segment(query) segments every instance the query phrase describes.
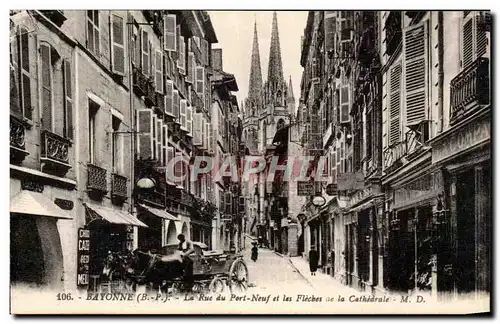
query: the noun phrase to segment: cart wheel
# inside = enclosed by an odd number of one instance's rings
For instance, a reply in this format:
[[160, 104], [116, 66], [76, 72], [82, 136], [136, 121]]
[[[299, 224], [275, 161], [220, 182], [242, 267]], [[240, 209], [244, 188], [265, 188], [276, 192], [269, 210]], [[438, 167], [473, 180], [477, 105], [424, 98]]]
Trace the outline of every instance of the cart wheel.
[[240, 292], [245, 292], [248, 287], [248, 270], [246, 264], [240, 259], [235, 260], [231, 266], [229, 273], [229, 286], [231, 293]]
[[171, 290], [170, 290], [172, 295], [175, 296], [181, 293], [182, 288], [180, 283], [176, 282], [172, 282], [171, 286]]
[[192, 289], [191, 289], [193, 293], [201, 293], [203, 292], [203, 288], [204, 288], [202, 284], [200, 283], [193, 283]]
[[209, 287], [209, 292], [214, 293], [222, 293], [224, 290], [225, 283], [219, 278], [215, 278], [210, 282]]

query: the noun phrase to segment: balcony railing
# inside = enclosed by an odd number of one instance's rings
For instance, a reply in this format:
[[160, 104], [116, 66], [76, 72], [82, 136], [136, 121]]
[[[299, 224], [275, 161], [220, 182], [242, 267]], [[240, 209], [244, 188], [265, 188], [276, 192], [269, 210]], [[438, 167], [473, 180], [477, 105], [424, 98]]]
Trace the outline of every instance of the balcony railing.
[[134, 90], [138, 96], [144, 96], [147, 94], [148, 88], [147, 90], [148, 84], [148, 80], [146, 76], [142, 73], [142, 71], [137, 68], [133, 67], [133, 80]]
[[93, 191], [103, 193], [108, 193], [107, 184], [107, 173], [106, 169], [100, 167], [89, 163], [87, 166], [88, 177], [87, 182], [87, 189]]
[[112, 189], [111, 187], [112, 192], [112, 196], [118, 197], [121, 198], [127, 198], [127, 178], [118, 174], [113, 173], [112, 176]]
[[139, 199], [147, 203], [156, 207], [163, 208], [165, 208], [165, 194], [161, 192], [153, 190], [154, 191], [148, 191], [142, 192], [138, 195]]
[[450, 83], [451, 93], [451, 111], [450, 122], [453, 124], [474, 112], [481, 105], [489, 104], [490, 100], [489, 95], [490, 90], [489, 67], [489, 59], [485, 58], [479, 58], [468, 67], [456, 76]]
[[29, 153], [25, 149], [25, 127], [24, 123], [15, 117], [11, 115], [10, 120], [10, 144], [11, 160], [22, 161]]
[[51, 132], [46, 130], [42, 131], [41, 146], [41, 158], [44, 163], [48, 164], [52, 164], [58, 167], [68, 168], [70, 167], [69, 160], [69, 150], [71, 142], [67, 139]]
[[386, 169], [391, 167], [393, 166], [403, 158], [407, 153], [407, 148], [406, 141], [400, 141], [400, 142], [392, 144], [385, 149], [383, 153], [384, 157], [384, 166]]

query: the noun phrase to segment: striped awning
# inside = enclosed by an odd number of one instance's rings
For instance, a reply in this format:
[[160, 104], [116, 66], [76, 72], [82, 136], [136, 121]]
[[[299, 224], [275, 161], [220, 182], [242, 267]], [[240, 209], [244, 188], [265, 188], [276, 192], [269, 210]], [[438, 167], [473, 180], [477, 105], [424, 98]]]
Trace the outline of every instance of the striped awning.
[[131, 214], [123, 211], [100, 206], [93, 205], [89, 204], [85, 204], [86, 212], [91, 214], [93, 219], [100, 218], [110, 223], [115, 224], [120, 224], [136, 226], [143, 227], [149, 227]]
[[44, 216], [59, 218], [64, 219], [72, 219], [72, 216], [59, 207], [52, 201], [48, 197], [41, 193], [27, 190], [23, 190], [16, 194], [10, 201], [10, 212], [13, 213], [26, 214]]
[[167, 212], [167, 211], [151, 207], [143, 204], [139, 204], [140, 207], [146, 210], [150, 213], [158, 217], [170, 220], [176, 221], [180, 221], [177, 217]]

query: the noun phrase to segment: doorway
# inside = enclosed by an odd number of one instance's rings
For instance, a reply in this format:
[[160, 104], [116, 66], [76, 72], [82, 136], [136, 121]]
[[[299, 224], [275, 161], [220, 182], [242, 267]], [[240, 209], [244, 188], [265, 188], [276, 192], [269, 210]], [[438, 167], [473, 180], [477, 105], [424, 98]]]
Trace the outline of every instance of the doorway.
[[475, 261], [476, 247], [475, 232], [476, 228], [475, 219], [475, 173], [473, 168], [457, 175], [456, 192], [457, 228], [457, 234], [456, 277], [457, 292], [461, 293], [465, 293], [474, 291], [476, 282]]

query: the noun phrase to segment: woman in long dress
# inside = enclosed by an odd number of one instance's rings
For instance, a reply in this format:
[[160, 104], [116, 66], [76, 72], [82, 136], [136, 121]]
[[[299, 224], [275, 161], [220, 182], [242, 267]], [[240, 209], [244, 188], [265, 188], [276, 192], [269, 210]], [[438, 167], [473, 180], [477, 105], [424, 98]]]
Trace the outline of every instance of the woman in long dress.
[[313, 249], [311, 249], [309, 253], [309, 265], [312, 277], [313, 275], [314, 277], [318, 267], [318, 262], [319, 256], [317, 251]]

